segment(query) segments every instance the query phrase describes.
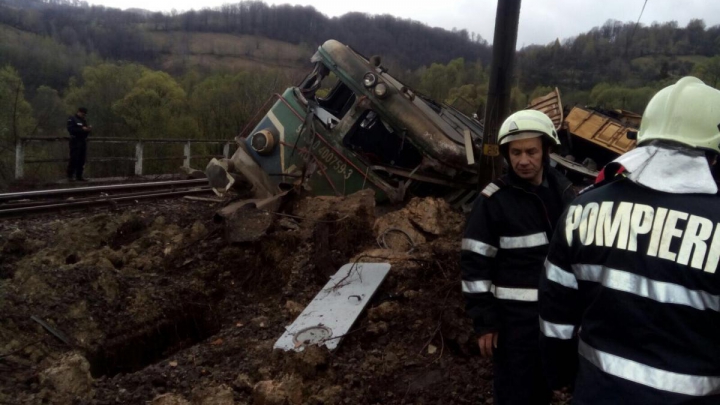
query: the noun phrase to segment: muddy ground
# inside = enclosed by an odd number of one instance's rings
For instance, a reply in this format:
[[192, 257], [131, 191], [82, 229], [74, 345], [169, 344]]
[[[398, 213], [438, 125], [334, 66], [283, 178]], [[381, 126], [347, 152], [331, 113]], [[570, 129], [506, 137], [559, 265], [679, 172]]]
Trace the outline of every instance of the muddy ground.
[[[211, 220], [218, 204], [180, 200], [158, 202], [110, 211], [84, 212], [1, 222], [0, 230], [0, 403], [95, 404], [438, 404], [492, 404], [490, 363], [480, 358], [460, 294], [459, 242], [464, 217], [438, 199], [414, 199], [402, 210], [375, 207], [373, 194], [365, 192], [344, 198], [293, 198], [281, 208], [282, 215], [266, 212], [271, 228], [255, 242], [227, 243], [228, 228]], [[273, 344], [342, 264], [355, 261], [390, 262], [393, 268], [365, 311], [334, 353], [324, 348], [311, 348], [299, 354], [273, 351]]]

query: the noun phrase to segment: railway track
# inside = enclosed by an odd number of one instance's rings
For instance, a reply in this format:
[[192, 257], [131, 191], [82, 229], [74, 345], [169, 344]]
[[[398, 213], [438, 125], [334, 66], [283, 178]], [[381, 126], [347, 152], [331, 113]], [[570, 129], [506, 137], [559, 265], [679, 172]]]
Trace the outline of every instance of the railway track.
[[113, 207], [129, 204], [143, 200], [170, 198], [189, 195], [213, 193], [206, 179], [150, 182], [54, 189], [0, 194], [0, 217], [19, 217], [57, 211], [81, 209], [95, 207]]

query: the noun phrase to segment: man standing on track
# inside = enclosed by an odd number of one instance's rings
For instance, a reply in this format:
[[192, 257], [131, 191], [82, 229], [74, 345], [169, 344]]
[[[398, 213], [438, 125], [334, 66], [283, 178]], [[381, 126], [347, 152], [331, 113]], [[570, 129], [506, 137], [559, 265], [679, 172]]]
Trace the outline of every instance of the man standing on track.
[[90, 134], [92, 130], [91, 126], [87, 124], [86, 117], [88, 111], [85, 107], [80, 107], [75, 115], [69, 117], [67, 121], [67, 129], [70, 135], [70, 159], [67, 171], [67, 176], [69, 181], [87, 181], [83, 176], [83, 171], [86, 158], [87, 146], [87, 138]]

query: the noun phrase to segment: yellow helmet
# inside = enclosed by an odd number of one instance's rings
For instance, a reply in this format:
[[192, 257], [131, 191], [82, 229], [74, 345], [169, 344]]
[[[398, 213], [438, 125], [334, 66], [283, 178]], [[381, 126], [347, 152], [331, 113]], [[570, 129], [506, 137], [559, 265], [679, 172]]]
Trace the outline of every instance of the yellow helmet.
[[701, 80], [690, 76], [679, 79], [676, 84], [666, 87], [655, 94], [648, 104], [643, 115], [637, 138], [639, 146], [652, 140], [663, 140], [681, 143], [694, 148], [709, 150], [720, 153], [720, 91], [704, 84]]
[[560, 141], [552, 121], [547, 115], [540, 111], [528, 109], [515, 112], [508, 117], [503, 123], [500, 129], [498, 137], [498, 144], [502, 145], [516, 140], [525, 139], [541, 136], [547, 136], [553, 145], [560, 145]]

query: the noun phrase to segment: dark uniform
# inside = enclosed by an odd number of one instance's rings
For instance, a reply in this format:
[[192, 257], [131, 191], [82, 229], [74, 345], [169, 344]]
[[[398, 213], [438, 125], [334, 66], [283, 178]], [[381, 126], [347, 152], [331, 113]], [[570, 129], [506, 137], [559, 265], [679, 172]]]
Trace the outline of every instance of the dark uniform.
[[87, 139], [89, 132], [84, 131], [83, 127], [87, 127], [87, 121], [77, 115], [69, 117], [67, 121], [67, 129], [70, 135], [70, 159], [67, 171], [67, 176], [70, 180], [74, 177], [77, 179], [83, 179], [83, 171], [86, 158], [87, 146]]
[[564, 208], [575, 196], [569, 181], [558, 172], [546, 165], [543, 185], [534, 186], [512, 173], [488, 185], [477, 199], [469, 219], [462, 245], [461, 261], [462, 273], [462, 288], [466, 301], [467, 312], [473, 321], [475, 331], [480, 335], [498, 331], [498, 345], [494, 352], [494, 381], [495, 405], [511, 404], [526, 405], [549, 403], [550, 393], [542, 376], [538, 340], [538, 286], [552, 233]]
[[540, 289], [540, 318], [543, 364], [552, 389], [575, 384], [574, 405], [720, 404], [720, 276], [717, 272], [720, 253], [720, 198], [712, 194], [672, 194], [637, 185], [627, 178], [620, 178], [578, 197], [563, 216], [554, 236]]

